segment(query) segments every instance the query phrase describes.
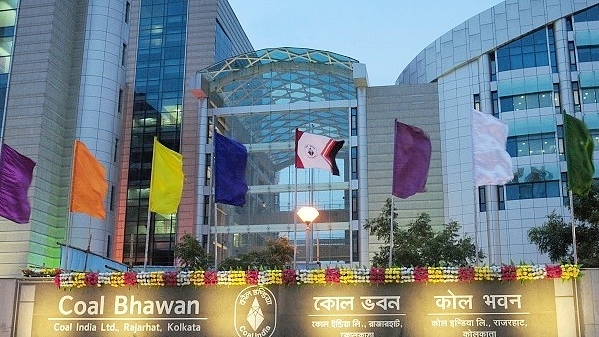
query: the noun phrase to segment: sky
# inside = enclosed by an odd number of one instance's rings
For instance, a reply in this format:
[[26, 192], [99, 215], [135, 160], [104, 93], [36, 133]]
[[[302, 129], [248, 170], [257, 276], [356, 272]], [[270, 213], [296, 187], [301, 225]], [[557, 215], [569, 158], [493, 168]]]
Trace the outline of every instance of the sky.
[[353, 58], [366, 65], [370, 86], [392, 85], [405, 67], [425, 48], [439, 37], [470, 18], [501, 2], [500, 0], [422, 0], [416, 1], [398, 0], [245, 0], [228, 0], [255, 50], [278, 47], [299, 47], [329, 51]]

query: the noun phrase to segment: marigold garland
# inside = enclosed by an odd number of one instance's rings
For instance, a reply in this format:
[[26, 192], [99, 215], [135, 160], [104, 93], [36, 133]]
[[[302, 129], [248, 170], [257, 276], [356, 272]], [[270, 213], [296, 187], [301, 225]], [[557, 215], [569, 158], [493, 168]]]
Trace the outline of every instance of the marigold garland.
[[58, 288], [100, 287], [105, 285], [115, 287], [158, 286], [156, 287], [209, 286], [214, 285], [223, 286], [262, 285], [278, 284], [286, 286], [304, 284], [377, 284], [426, 282], [432, 283], [488, 281], [517, 281], [521, 282], [545, 279], [556, 279], [569, 280], [579, 278], [581, 274], [579, 265], [570, 264], [556, 265], [522, 265], [482, 266], [440, 267], [341, 268], [310, 269], [260, 270], [253, 269], [247, 270], [211, 271], [196, 270], [192, 271], [114, 272], [107, 273], [87, 272], [56, 273], [53, 281]]

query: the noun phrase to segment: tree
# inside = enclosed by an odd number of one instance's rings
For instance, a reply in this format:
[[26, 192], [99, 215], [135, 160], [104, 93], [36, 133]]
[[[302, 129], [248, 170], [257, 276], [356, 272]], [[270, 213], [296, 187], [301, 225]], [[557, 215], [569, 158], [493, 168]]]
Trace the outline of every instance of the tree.
[[[547, 216], [547, 221], [540, 227], [531, 228], [528, 232], [529, 241], [537, 246], [540, 253], [547, 253], [550, 259], [554, 263], [573, 262], [573, 247], [572, 224], [565, 222], [562, 216], [553, 212]], [[580, 222], [575, 225], [578, 263], [590, 267], [599, 267], [599, 225], [586, 222]], [[594, 211], [586, 212], [591, 217]]]
[[212, 259], [205, 251], [198, 240], [193, 236], [189, 234], [185, 234], [181, 239], [181, 240], [175, 247], [175, 257], [178, 258], [184, 269], [193, 270], [197, 270], [206, 269], [210, 266]]
[[539, 252], [548, 254], [549, 257], [552, 262], [563, 262], [572, 259], [572, 232], [571, 225], [565, 222], [562, 216], [555, 213], [555, 211], [547, 216], [547, 221], [540, 227], [531, 228], [528, 232], [529, 241], [537, 246]]
[[[599, 267], [599, 184], [595, 179], [589, 192], [584, 197], [573, 193], [574, 216], [576, 220], [575, 225], [578, 263], [585, 265], [587, 267]], [[542, 226], [533, 228], [529, 230], [528, 235], [529, 241], [537, 246], [539, 252], [548, 254], [551, 261], [555, 263], [560, 262], [573, 262], [573, 252], [572, 223], [564, 221], [563, 217], [554, 212], [547, 216], [547, 220]]]
[[[460, 226], [455, 220], [445, 225], [441, 231], [435, 231], [431, 225], [430, 216], [426, 213], [422, 213], [414, 220], [409, 223], [407, 229], [398, 228], [396, 221], [397, 215], [394, 208], [393, 213], [394, 224], [392, 264], [396, 266], [429, 266], [446, 264], [453, 265], [468, 265], [476, 260], [476, 248], [472, 238], [468, 236], [461, 238], [459, 234]], [[375, 253], [372, 262], [374, 266], [388, 266], [389, 256], [391, 209], [391, 198], [387, 200], [378, 218], [367, 220], [364, 228], [388, 245], [381, 245], [379, 252]], [[483, 254], [479, 250], [479, 258], [484, 258]]]
[[263, 267], [274, 268], [283, 268], [288, 265], [293, 261], [294, 248], [287, 237], [280, 237], [275, 239], [266, 238], [266, 248], [261, 250], [255, 250], [230, 258], [225, 259], [219, 266], [219, 270], [240, 269], [246, 269]]

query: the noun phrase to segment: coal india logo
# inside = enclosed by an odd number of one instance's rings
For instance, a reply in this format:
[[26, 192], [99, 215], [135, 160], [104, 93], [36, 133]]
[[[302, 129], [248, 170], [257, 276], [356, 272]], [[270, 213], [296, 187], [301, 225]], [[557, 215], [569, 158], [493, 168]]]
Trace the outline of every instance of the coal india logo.
[[235, 302], [234, 323], [237, 335], [241, 337], [269, 337], [273, 336], [276, 326], [277, 308], [276, 299], [271, 291], [267, 288], [256, 286], [251, 286], [241, 291], [238, 295]]
[[306, 153], [309, 158], [314, 158], [319, 155], [318, 154], [318, 153], [315, 146], [309, 144], [304, 147]]

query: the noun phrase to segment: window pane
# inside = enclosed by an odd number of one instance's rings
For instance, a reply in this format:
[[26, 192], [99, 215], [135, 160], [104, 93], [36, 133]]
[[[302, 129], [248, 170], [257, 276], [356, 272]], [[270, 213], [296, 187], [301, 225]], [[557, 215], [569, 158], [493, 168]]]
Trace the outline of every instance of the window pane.
[[559, 185], [560, 187], [559, 181], [551, 181], [546, 183], [546, 197], [558, 197], [560, 196], [559, 189], [560, 191]]
[[595, 93], [594, 87], [589, 89], [582, 89], [582, 100], [583, 104], [594, 103], [596, 102]]
[[551, 92], [544, 92], [546, 93], [542, 93], [538, 94], [539, 103], [539, 107], [552, 107], [553, 105]]
[[514, 111], [513, 98], [511, 97], [503, 97], [505, 98], [500, 98], [501, 110], [503, 112]]
[[516, 137], [509, 137], [507, 140], [506, 146], [506, 150], [511, 157], [517, 157], [518, 155], [517, 146], [517, 142]]
[[534, 67], [536, 66], [535, 59], [535, 55], [531, 53], [526, 53], [528, 54], [524, 54], [523, 57], [522, 66], [525, 68], [529, 68]]
[[519, 185], [517, 184], [510, 184], [505, 186], [506, 188], [506, 199], [509, 200], [518, 200], [519, 198]]
[[525, 137], [520, 138], [520, 136], [518, 140], [517, 147], [518, 157], [527, 156], [529, 155], [529, 146], [528, 142], [523, 138]]
[[546, 196], [546, 187], [545, 189], [546, 184], [543, 182], [539, 183], [535, 183], [531, 185], [533, 185], [533, 198], [545, 198]]
[[514, 96], [513, 99], [514, 111], [523, 110], [527, 109], [526, 108], [526, 96], [522, 95], [518, 96]]
[[526, 108], [528, 109], [539, 108], [539, 94], [529, 94], [525, 96], [526, 102]]
[[522, 55], [514, 55], [510, 57], [510, 68], [513, 69], [519, 69], [523, 68], [523, 64]]
[[532, 135], [530, 136], [529, 137], [529, 154], [532, 155], [539, 155], [544, 153], [542, 151], [543, 149], [542, 141], [540, 135]]
[[543, 137], [543, 152], [546, 154], [556, 153], [556, 147], [555, 138], [553, 134], [544, 134]]
[[529, 199], [533, 197], [532, 188], [532, 184], [520, 184], [518, 185], [519, 189], [519, 199]]

